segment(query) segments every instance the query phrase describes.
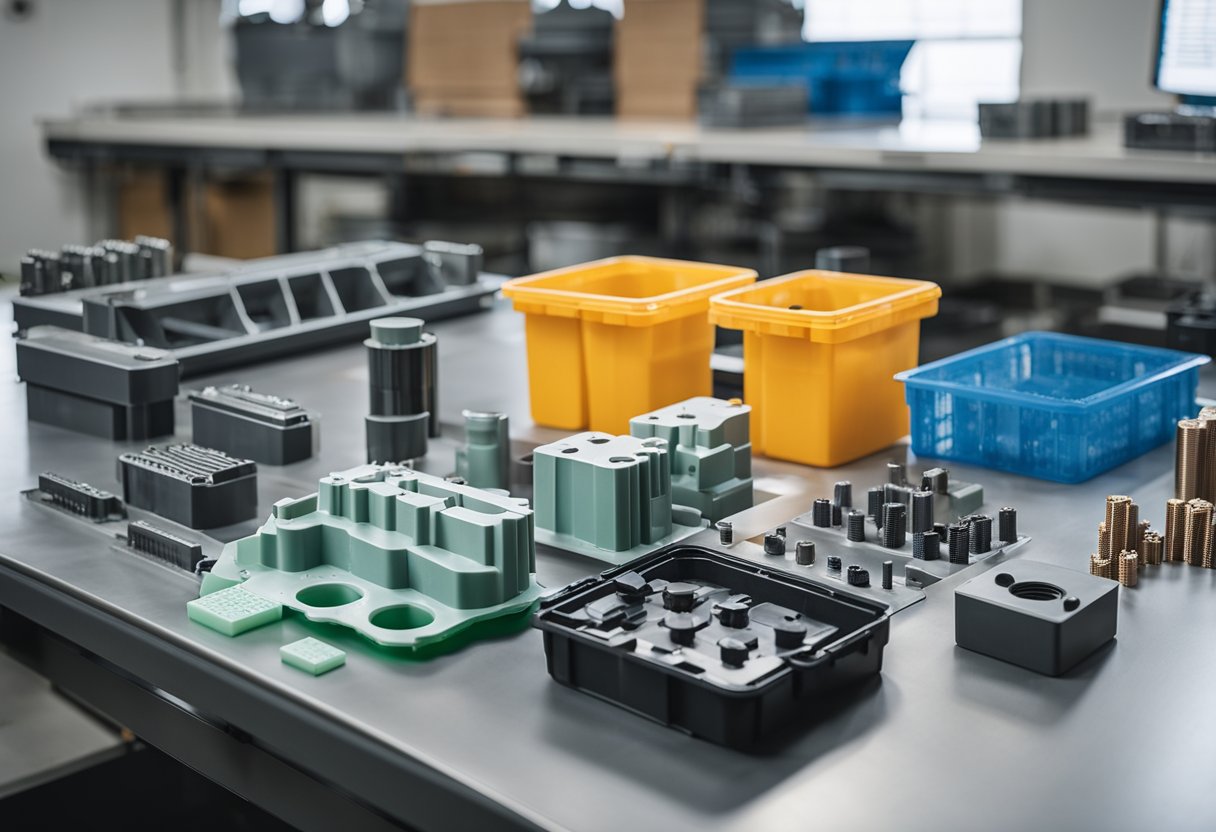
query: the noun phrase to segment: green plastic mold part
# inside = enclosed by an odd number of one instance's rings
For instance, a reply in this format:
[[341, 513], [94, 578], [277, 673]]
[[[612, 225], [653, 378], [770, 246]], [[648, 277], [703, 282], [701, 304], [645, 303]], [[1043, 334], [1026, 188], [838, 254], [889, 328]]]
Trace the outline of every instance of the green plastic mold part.
[[230, 637], [282, 619], [282, 605], [238, 586], [230, 586], [187, 602], [187, 614], [191, 620]]
[[751, 472], [750, 407], [737, 400], [725, 400], [709, 397], [695, 397], [630, 419], [630, 435], [641, 439], [660, 438], [667, 442], [671, 459], [671, 487], [673, 504], [696, 509], [712, 523], [753, 506], [753, 484]]
[[449, 636], [476, 623], [527, 610], [541, 594], [535, 578], [534, 520], [525, 502], [392, 465], [369, 464], [321, 478], [317, 494], [275, 503], [272, 516], [255, 534], [226, 545], [212, 571], [214, 587], [229, 579], [314, 621], [348, 626], [380, 645], [413, 649], [438, 644]]
[[280, 658], [283, 663], [316, 676], [337, 668], [345, 664], [346, 652], [312, 637], [308, 637], [280, 647]]
[[533, 459], [537, 542], [615, 564], [625, 563], [672, 542], [683, 539], [708, 525], [695, 509], [673, 506], [668, 450], [665, 440], [585, 432], [535, 449]]
[[457, 474], [471, 486], [478, 488], [507, 490], [510, 486], [510, 450], [508, 417], [503, 413], [465, 410], [463, 414], [466, 428], [466, 446], [457, 450], [456, 459]]

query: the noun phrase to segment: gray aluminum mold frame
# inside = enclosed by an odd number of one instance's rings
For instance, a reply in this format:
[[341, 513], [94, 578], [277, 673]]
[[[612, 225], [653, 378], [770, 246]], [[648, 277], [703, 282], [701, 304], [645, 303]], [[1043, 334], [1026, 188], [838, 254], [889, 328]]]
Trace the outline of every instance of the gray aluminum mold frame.
[[317, 494], [276, 502], [272, 515], [256, 534], [228, 544], [201, 586], [203, 595], [238, 584], [250, 591], [302, 614], [309, 620], [346, 626], [385, 647], [416, 649], [436, 644], [475, 624], [528, 610], [542, 593], [535, 577], [534, 517], [524, 501], [457, 484], [397, 466], [369, 464], [321, 478]]
[[14, 319], [20, 332], [39, 325], [51, 324], [107, 338], [161, 348], [180, 361], [183, 377], [276, 357], [334, 343], [364, 338], [369, 320], [393, 315], [417, 315], [431, 321], [488, 308], [499, 282], [487, 274], [470, 283], [467, 274], [427, 262], [422, 245], [367, 240], [317, 251], [253, 260], [227, 272], [197, 275], [185, 274], [46, 295], [13, 299]]
[[667, 545], [684, 539], [709, 525], [696, 509], [673, 505], [668, 449], [666, 440], [586, 432], [534, 449], [533, 461], [537, 543], [613, 564], [622, 565]]

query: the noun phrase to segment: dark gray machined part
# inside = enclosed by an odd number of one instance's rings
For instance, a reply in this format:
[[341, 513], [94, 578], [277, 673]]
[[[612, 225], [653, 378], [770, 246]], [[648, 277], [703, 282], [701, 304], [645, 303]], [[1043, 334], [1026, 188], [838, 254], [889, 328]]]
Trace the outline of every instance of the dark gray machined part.
[[1041, 562], [1017, 560], [1000, 565], [964, 583], [955, 590], [955, 642], [961, 647], [1047, 675], [1057, 676], [1068, 671], [1116, 636], [1118, 607], [1118, 582]]
[[178, 362], [165, 351], [117, 342], [51, 326], [32, 328], [16, 345], [18, 375], [27, 383], [28, 419], [107, 439], [144, 439], [174, 433], [173, 400], [178, 391]]
[[254, 518], [257, 514], [256, 462], [231, 457], [219, 451], [188, 444], [179, 444], [159, 447], [150, 447], [141, 452], [122, 454], [118, 460], [118, 478], [122, 482], [124, 499], [127, 504], [156, 514], [190, 528], [203, 529], [226, 526]]
[[315, 452], [319, 431], [314, 430], [315, 416], [290, 399], [254, 392], [246, 385], [211, 387], [190, 393], [188, 397], [192, 406], [192, 436], [195, 444], [222, 451], [231, 455], [273, 465], [286, 465], [309, 458]]
[[424, 332], [421, 319], [399, 317], [379, 319], [371, 322], [371, 337], [364, 341], [368, 356], [369, 378], [369, 415], [365, 418], [368, 462], [397, 462], [419, 458], [426, 455], [428, 437], [438, 436], [439, 429], [436, 392], [437, 380], [437, 340], [433, 334]]

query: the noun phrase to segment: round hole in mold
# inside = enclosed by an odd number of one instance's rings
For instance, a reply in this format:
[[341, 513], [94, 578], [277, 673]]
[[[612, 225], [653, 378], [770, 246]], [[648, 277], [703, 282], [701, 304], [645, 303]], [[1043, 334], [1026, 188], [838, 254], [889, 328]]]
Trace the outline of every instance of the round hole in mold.
[[579, 450], [573, 447], [570, 447], [562, 449], [561, 453], [568, 454], [575, 453]]
[[408, 604], [400, 604], [376, 610], [369, 619], [372, 626], [392, 630], [406, 630], [415, 629], [426, 626], [434, 621], [434, 615], [428, 610], [420, 606]]
[[608, 443], [609, 439], [605, 437], [597, 437], [587, 440], [592, 444], [603, 444]]
[[1046, 601], [1055, 601], [1064, 598], [1066, 593], [1059, 587], [1049, 583], [1037, 581], [1025, 581], [1012, 584], [1009, 588], [1010, 593], [1017, 597], [1025, 600]]
[[322, 608], [337, 607], [352, 603], [363, 597], [363, 592], [358, 588], [348, 584], [338, 583], [327, 583], [308, 586], [298, 591], [295, 596], [297, 601], [308, 606]]
[[996, 584], [1002, 587], [1009, 587], [1015, 582], [1015, 578], [1011, 574], [1002, 572], [1002, 573], [996, 575], [994, 580]]
[[610, 463], [632, 463], [636, 460], [632, 457], [618, 456], [608, 458]]
[[695, 414], [685, 413], [679, 413], [676, 418], [682, 419], [691, 420], [696, 418]]

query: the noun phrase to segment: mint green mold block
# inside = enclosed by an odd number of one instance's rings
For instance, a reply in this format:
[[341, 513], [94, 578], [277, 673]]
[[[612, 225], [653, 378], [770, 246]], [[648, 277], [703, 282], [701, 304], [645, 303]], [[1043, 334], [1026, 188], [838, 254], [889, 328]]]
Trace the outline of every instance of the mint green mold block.
[[316, 676], [337, 668], [345, 664], [346, 655], [344, 651], [312, 637], [308, 637], [280, 647], [280, 656], [283, 663]]
[[347, 626], [383, 646], [412, 649], [432, 646], [477, 623], [528, 610], [541, 595], [535, 576], [534, 518], [526, 502], [396, 466], [369, 464], [321, 478], [317, 494], [276, 502], [272, 516], [255, 534], [226, 545], [212, 570], [215, 586], [229, 580], [317, 621]]
[[187, 602], [187, 614], [190, 619], [230, 637], [281, 619], [283, 610], [280, 604], [238, 586], [230, 586]]
[[753, 483], [751, 471], [750, 407], [737, 400], [725, 400], [709, 397], [696, 397], [630, 419], [630, 435], [641, 439], [660, 438], [666, 440], [671, 458], [671, 487], [673, 504], [697, 509], [709, 522], [716, 522], [753, 506]]
[[708, 525], [696, 508], [673, 505], [667, 441], [661, 438], [641, 438], [586, 432], [535, 449], [533, 458], [536, 542], [614, 564], [623, 564], [666, 545], [688, 537]]

